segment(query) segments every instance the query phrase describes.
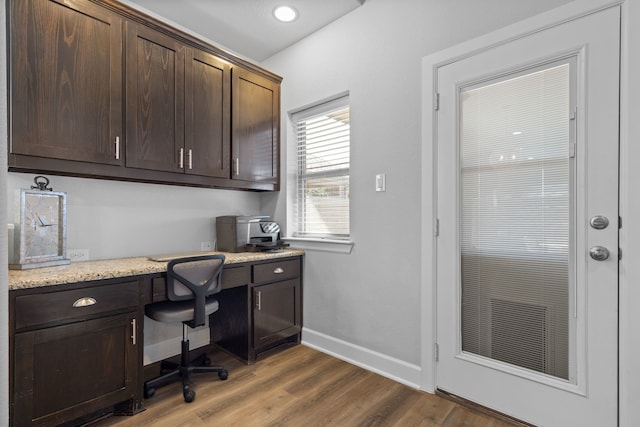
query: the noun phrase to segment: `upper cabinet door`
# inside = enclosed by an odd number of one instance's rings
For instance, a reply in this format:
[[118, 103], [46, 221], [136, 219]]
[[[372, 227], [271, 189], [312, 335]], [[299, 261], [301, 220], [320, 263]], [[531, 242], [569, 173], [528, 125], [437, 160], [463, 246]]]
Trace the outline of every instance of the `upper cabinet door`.
[[138, 24], [127, 22], [126, 57], [126, 166], [159, 171], [178, 172], [184, 170], [185, 161], [184, 144], [184, 92], [185, 46], [173, 38]]
[[185, 150], [186, 154], [185, 173], [222, 178], [230, 178], [230, 109], [231, 105], [230, 94], [230, 64], [208, 53], [188, 47], [187, 51], [185, 85]]
[[48, 0], [20, 0], [10, 2], [10, 68], [10, 154], [44, 157], [116, 165], [121, 165], [118, 143], [122, 129], [122, 18], [90, 2], [67, 2]]
[[232, 71], [232, 150], [233, 154], [232, 169], [232, 178], [261, 183], [272, 183], [277, 191], [279, 178], [279, 116], [280, 88], [279, 84], [244, 69], [236, 67]]

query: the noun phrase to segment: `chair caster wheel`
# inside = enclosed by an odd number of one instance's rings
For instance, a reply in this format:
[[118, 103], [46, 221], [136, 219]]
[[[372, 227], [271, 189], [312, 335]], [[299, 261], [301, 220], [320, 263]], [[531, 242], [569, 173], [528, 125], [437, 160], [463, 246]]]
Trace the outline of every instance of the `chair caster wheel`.
[[145, 386], [144, 391], [144, 398], [152, 398], [155, 393], [156, 389], [152, 387], [146, 388]]
[[195, 398], [195, 391], [194, 391], [190, 389], [189, 390], [185, 390], [184, 393], [183, 392], [185, 402], [190, 403], [191, 401], [192, 403]]
[[222, 380], [227, 380], [228, 376], [228, 372], [226, 370], [222, 370], [218, 372], [219, 379]]

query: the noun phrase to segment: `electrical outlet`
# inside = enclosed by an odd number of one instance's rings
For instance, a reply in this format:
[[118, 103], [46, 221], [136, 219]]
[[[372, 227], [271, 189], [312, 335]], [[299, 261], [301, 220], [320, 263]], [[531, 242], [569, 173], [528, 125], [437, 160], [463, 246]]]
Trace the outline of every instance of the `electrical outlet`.
[[67, 252], [67, 258], [71, 260], [72, 262], [83, 261], [88, 261], [90, 258], [90, 253], [89, 249], [68, 249]]
[[215, 242], [207, 241], [203, 242], [201, 242], [201, 250], [204, 251], [213, 251], [215, 247]]

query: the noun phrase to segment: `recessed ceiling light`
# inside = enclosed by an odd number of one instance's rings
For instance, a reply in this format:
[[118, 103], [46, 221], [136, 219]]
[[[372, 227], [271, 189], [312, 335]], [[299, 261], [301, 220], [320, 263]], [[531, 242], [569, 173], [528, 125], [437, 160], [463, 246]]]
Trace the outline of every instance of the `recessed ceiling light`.
[[294, 8], [290, 6], [283, 5], [275, 8], [273, 12], [274, 17], [278, 20], [282, 22], [291, 22], [295, 20], [298, 16], [297, 12]]

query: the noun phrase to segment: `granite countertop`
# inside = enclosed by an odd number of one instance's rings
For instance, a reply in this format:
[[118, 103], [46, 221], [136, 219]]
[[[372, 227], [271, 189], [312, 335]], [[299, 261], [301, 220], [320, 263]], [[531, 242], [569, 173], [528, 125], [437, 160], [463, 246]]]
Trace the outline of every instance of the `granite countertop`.
[[225, 255], [225, 264], [259, 261], [280, 258], [303, 255], [305, 251], [293, 249], [283, 249], [271, 252], [246, 252], [238, 253], [216, 252], [196, 252], [172, 254], [150, 257], [162, 261], [154, 261], [147, 257], [137, 257], [79, 262], [73, 262], [68, 265], [20, 270], [9, 270], [9, 281], [8, 286], [9, 290], [23, 289], [72, 283], [141, 275], [165, 272], [168, 260], [185, 256], [203, 255], [221, 253]]

